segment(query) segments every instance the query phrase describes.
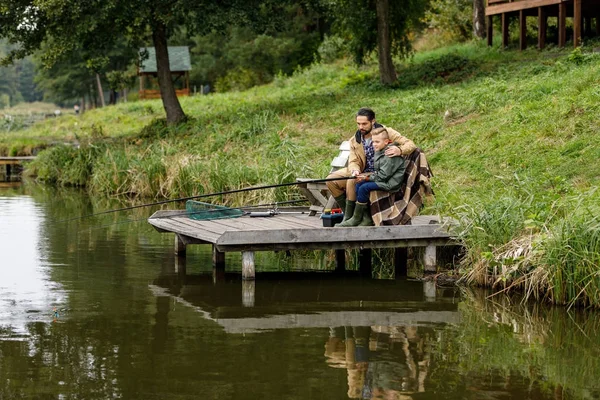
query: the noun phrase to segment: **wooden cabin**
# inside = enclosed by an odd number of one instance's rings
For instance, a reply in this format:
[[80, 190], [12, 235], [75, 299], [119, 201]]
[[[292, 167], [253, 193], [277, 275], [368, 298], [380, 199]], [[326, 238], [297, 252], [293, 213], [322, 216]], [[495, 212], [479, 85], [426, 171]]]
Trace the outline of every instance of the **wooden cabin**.
[[[510, 18], [519, 18], [519, 49], [524, 50], [527, 45], [526, 38], [527, 28], [526, 17], [534, 17], [538, 19], [538, 48], [542, 49], [546, 46], [548, 21], [548, 17], [558, 17], [558, 34], [557, 43], [559, 47], [564, 47], [567, 40], [567, 18], [572, 18], [572, 40], [575, 48], [580, 46], [583, 36], [600, 35], [600, 0], [487, 0], [486, 14], [487, 18], [487, 35], [488, 45], [492, 46], [493, 34], [493, 17], [498, 15], [501, 19], [502, 39], [502, 46], [507, 47], [509, 39], [509, 26]], [[592, 22], [596, 25], [592, 28]]]
[[[138, 70], [138, 75], [140, 78], [139, 99], [151, 99], [160, 98], [161, 96], [157, 78], [157, 71], [156, 54], [154, 46], [145, 48], [140, 48], [140, 60]], [[169, 63], [171, 74], [176, 90], [177, 96], [189, 96], [190, 92], [189, 83], [189, 72], [191, 69], [191, 62], [189, 50], [188, 46], [176, 46], [172, 47], [168, 47]], [[147, 52], [149, 58], [143, 58], [142, 55]]]

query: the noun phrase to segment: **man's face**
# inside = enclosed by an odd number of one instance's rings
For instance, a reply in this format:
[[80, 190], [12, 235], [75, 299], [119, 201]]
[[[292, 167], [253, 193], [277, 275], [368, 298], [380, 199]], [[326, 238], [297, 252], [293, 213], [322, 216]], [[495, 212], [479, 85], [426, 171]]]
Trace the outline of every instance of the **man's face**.
[[374, 135], [372, 138], [372, 142], [374, 150], [379, 151], [383, 150], [387, 144], [388, 140], [383, 138], [383, 135]]
[[356, 118], [357, 126], [360, 131], [362, 135], [367, 135], [372, 130], [374, 121], [369, 121], [367, 117], [365, 116], [357, 116]]

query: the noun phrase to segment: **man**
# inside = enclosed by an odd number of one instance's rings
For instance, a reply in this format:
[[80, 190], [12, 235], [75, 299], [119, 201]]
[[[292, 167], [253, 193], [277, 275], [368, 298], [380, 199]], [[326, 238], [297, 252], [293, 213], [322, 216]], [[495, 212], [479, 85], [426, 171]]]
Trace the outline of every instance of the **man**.
[[[360, 108], [356, 115], [356, 121], [358, 129], [355, 134], [350, 140], [350, 153], [347, 167], [336, 171], [330, 174], [327, 178], [345, 178], [358, 175], [364, 173], [374, 172], [374, 156], [375, 152], [372, 143], [371, 133], [374, 128], [380, 128], [385, 126], [376, 123], [374, 110], [367, 108]], [[329, 181], [326, 183], [329, 190], [344, 213], [344, 222], [352, 217], [356, 204], [356, 192], [355, 188], [356, 182], [352, 179], [348, 179], [337, 181]], [[414, 143], [389, 127], [385, 127], [388, 133], [390, 139], [394, 145], [385, 150], [385, 155], [389, 157], [406, 156], [410, 155], [416, 148]]]

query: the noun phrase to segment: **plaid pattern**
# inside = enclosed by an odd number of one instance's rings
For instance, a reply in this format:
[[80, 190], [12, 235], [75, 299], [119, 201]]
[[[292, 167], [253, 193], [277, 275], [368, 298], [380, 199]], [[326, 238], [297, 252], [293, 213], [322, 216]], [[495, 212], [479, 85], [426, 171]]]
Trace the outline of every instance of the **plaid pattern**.
[[372, 191], [370, 194], [371, 212], [373, 220], [376, 226], [387, 225], [410, 225], [412, 218], [417, 216], [423, 204], [424, 197], [434, 195], [431, 185], [430, 179], [433, 175], [424, 154], [417, 148], [407, 158], [408, 163], [402, 188], [397, 192], [393, 193], [385, 191]]

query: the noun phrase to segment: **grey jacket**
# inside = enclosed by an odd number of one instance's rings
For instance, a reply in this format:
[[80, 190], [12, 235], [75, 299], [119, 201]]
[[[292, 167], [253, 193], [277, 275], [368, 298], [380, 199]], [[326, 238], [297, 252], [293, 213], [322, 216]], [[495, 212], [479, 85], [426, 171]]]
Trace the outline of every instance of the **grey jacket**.
[[391, 157], [385, 156], [385, 150], [392, 144], [388, 144], [383, 150], [375, 152], [374, 163], [375, 172], [369, 176], [369, 181], [375, 182], [383, 190], [391, 192], [395, 192], [401, 189], [402, 186], [407, 165], [407, 162], [405, 158], [401, 156]]

